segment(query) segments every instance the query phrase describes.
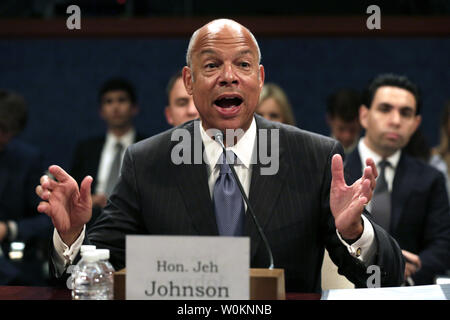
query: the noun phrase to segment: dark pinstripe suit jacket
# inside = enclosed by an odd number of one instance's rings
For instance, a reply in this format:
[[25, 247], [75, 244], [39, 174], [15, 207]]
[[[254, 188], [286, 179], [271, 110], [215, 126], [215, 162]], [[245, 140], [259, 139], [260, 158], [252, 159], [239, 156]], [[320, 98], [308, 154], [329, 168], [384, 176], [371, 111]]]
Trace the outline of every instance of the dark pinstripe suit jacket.
[[[329, 197], [331, 177], [330, 163], [333, 153], [343, 153], [342, 147], [334, 140], [293, 127], [271, 122], [256, 115], [257, 129], [279, 129], [280, 145], [280, 165], [277, 175], [260, 175], [260, 162], [253, 165], [249, 199], [272, 248], [276, 267], [285, 269], [286, 290], [292, 292], [320, 292], [321, 266], [325, 246], [343, 274], [360, 287], [365, 286], [367, 277], [365, 266], [350, 255], [337, 237], [334, 222], [329, 206]], [[125, 264], [125, 234], [185, 235], [218, 235], [217, 227], [207, 180], [207, 169], [205, 164], [176, 165], [171, 162], [171, 149], [177, 142], [171, 141], [172, 129], [130, 146], [125, 155], [120, 179], [103, 213], [88, 233], [85, 243], [92, 243], [111, 250], [111, 261], [115, 268], [123, 268]], [[402, 282], [404, 265], [397, 243], [380, 227], [374, 225], [378, 247], [376, 262], [382, 269], [382, 285], [397, 285]], [[247, 215], [245, 234], [251, 237], [251, 267], [267, 267], [269, 263], [268, 256], [251, 218]], [[183, 125], [192, 135], [199, 127], [191, 121]]]

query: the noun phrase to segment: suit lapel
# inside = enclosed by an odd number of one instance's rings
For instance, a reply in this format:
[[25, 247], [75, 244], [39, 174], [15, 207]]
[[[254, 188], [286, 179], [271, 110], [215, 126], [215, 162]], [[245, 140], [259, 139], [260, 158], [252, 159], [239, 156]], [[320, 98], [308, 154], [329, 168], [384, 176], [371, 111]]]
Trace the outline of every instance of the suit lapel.
[[[264, 230], [270, 220], [271, 216], [275, 214], [274, 209], [283, 186], [288, 169], [288, 165], [284, 149], [283, 137], [280, 130], [279, 144], [273, 144], [279, 146], [279, 168], [277, 173], [273, 175], [265, 175], [261, 174], [261, 168], [264, 167], [261, 163], [260, 154], [260, 145], [261, 139], [260, 130], [264, 129], [268, 130], [267, 137], [267, 149], [270, 150], [271, 142], [271, 138], [270, 129], [276, 129], [270, 123], [255, 115], [257, 127], [257, 138], [256, 145], [257, 159], [256, 163], [252, 165], [252, 172], [250, 189], [249, 194], [249, 200], [256, 217], [262, 228]], [[256, 226], [248, 210], [247, 209], [245, 229], [245, 234], [251, 237], [251, 258], [253, 259], [257, 252], [262, 240], [259, 234]]]
[[[193, 221], [193, 225], [199, 235], [218, 235], [218, 231], [213, 207], [208, 184], [207, 169], [206, 165], [202, 160], [200, 164], [195, 164], [194, 160], [195, 148], [199, 148], [203, 156], [203, 145], [199, 130], [199, 121], [189, 122], [186, 128], [191, 136], [191, 150], [194, 150], [191, 154], [191, 164], [186, 164], [174, 165], [171, 160], [169, 164], [173, 167], [180, 192], [183, 198], [188, 213]], [[178, 142], [175, 142], [171, 149], [175, 146]]]
[[407, 200], [412, 189], [411, 187], [415, 185], [414, 178], [410, 171], [408, 175], [407, 171], [412, 169], [408, 164], [408, 160], [406, 156], [403, 152], [396, 169], [393, 183], [393, 187], [391, 195], [391, 220], [389, 233], [393, 235], [393, 231], [397, 228], [400, 218], [403, 213], [403, 209]]

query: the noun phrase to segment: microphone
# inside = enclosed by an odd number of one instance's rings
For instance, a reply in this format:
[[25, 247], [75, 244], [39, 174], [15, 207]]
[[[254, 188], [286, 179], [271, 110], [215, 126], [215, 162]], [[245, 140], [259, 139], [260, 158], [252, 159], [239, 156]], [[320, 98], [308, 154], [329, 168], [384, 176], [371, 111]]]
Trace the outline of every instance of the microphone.
[[[234, 168], [234, 164], [229, 164], [230, 169], [235, 180], [236, 181], [243, 199], [247, 205], [248, 210], [250, 213], [253, 221], [257, 228], [258, 232], [260, 236], [263, 241], [269, 256], [270, 264], [269, 269], [274, 269], [274, 261], [272, 251], [265, 235], [256, 217], [248, 199], [241, 183], [236, 173]], [[215, 140], [219, 143], [222, 148], [226, 160], [226, 149], [223, 142], [223, 135], [220, 131], [215, 134]]]

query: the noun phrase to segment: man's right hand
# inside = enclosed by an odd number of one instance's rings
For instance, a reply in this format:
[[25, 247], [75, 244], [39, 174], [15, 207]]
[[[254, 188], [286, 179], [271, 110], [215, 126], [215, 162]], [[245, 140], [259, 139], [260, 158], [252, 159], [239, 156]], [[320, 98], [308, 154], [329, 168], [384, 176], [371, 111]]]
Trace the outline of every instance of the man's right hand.
[[43, 200], [38, 205], [37, 210], [46, 214], [51, 218], [54, 225], [64, 243], [70, 247], [79, 236], [85, 224], [91, 219], [92, 211], [91, 185], [93, 178], [89, 176], [85, 177], [82, 182], [79, 189], [76, 181], [59, 166], [53, 165], [49, 167], [49, 171], [58, 181], [50, 179], [47, 175], [42, 176], [40, 180], [40, 185], [36, 187], [36, 194]]

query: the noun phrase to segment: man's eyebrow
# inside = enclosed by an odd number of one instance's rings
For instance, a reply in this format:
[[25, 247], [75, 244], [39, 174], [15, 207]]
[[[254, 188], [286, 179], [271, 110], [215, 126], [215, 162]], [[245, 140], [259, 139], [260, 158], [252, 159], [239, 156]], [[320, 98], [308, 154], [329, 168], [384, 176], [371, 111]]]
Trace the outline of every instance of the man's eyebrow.
[[184, 97], [179, 97], [174, 101], [179, 102], [183, 102], [188, 101], [188, 98]]
[[378, 107], [386, 107], [393, 108], [393, 107], [390, 103], [386, 102], [382, 102], [378, 104]]
[[252, 55], [253, 54], [252, 50], [248, 49], [240, 51], [238, 55], [240, 56], [248, 54]]
[[400, 110], [403, 111], [408, 111], [410, 110], [411, 112], [415, 112], [415, 108], [414, 108], [411, 106], [405, 105], [407, 106], [404, 106], [400, 107]]
[[[206, 55], [208, 54], [215, 55], [218, 53], [215, 50], [211, 49], [202, 49], [204, 50], [200, 51], [200, 55]], [[249, 49], [247, 49], [240, 51], [238, 54], [238, 56], [242, 56], [248, 54], [253, 55], [253, 51]]]
[[[383, 106], [391, 108], [393, 108], [393, 107], [390, 103], [386, 102], [382, 102], [378, 104], [379, 107], [383, 107]], [[399, 109], [403, 110], [404, 109], [410, 109], [414, 111], [414, 108], [413, 107], [408, 105], [403, 105], [405, 106], [401, 106]]]

